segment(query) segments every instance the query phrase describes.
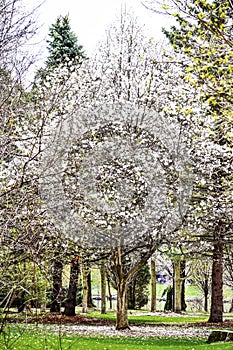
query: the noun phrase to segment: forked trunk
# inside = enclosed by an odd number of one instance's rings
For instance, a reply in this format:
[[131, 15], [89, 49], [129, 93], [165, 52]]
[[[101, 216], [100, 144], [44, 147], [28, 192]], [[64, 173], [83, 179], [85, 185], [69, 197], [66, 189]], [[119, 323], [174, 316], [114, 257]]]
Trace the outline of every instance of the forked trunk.
[[123, 281], [122, 280], [120, 284], [119, 282], [117, 297], [117, 312], [116, 329], [119, 330], [130, 329], [128, 321], [127, 306], [127, 287], [125, 282]]
[[215, 323], [222, 322], [223, 320], [223, 243], [221, 242], [216, 242], [214, 245], [213, 255], [212, 272], [212, 281], [211, 304], [211, 308], [210, 317], [208, 321], [210, 324], [210, 322]]

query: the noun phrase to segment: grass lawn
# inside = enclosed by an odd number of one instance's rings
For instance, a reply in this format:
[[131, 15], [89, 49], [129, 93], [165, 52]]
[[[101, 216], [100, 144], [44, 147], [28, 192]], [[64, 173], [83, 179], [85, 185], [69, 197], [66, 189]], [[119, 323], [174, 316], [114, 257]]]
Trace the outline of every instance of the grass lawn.
[[146, 338], [139, 337], [135, 338], [129, 337], [80, 336], [76, 334], [59, 336], [57, 332], [54, 334], [43, 329], [33, 330], [23, 330], [22, 327], [11, 326], [11, 328], [7, 328], [6, 333], [0, 336], [0, 349], [15, 350], [97, 350], [106, 350], [110, 349], [115, 350], [164, 350], [168, 349], [177, 350], [229, 350], [233, 348], [232, 343], [222, 343], [206, 344], [206, 339], [188, 338], [181, 339], [167, 338], [158, 338], [154, 337]]
[[[145, 315], [144, 317], [143, 312], [139, 311], [136, 311], [132, 313], [134, 314], [130, 314], [130, 310], [128, 316], [130, 322], [143, 323], [154, 323], [152, 324], [161, 323], [167, 323], [171, 324], [182, 323], [205, 322], [209, 319], [209, 315], [204, 314], [190, 315], [184, 315], [186, 314], [174, 316], [168, 314], [164, 316], [162, 315], [147, 315], [145, 311]], [[95, 311], [91, 310], [86, 316], [88, 317], [92, 317], [110, 320], [115, 320], [116, 318], [116, 313], [111, 311], [104, 315], [100, 314], [100, 312], [99, 311]], [[138, 315], [135, 313], [139, 313]]]

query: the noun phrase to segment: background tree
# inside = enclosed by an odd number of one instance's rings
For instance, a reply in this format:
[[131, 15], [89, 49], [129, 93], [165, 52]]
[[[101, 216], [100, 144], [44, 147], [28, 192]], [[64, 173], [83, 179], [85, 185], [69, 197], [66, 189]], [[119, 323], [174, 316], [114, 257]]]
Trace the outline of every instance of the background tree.
[[151, 277], [148, 264], [146, 264], [139, 270], [137, 272], [133, 277], [129, 284], [128, 285], [128, 308], [131, 309], [140, 309], [148, 303], [149, 290], [148, 286]]
[[80, 264], [79, 260], [80, 260], [79, 256], [73, 256], [70, 265], [70, 275], [68, 292], [65, 304], [64, 314], [67, 316], [74, 316], [76, 315], [75, 308], [77, 304], [77, 299], [78, 283], [80, 271]]
[[[36, 74], [32, 92], [32, 99], [34, 103], [34, 107], [43, 122], [43, 134], [47, 132], [51, 133], [51, 124], [55, 122], [57, 126], [63, 117], [67, 118], [74, 107], [76, 111], [77, 97], [73, 98], [77, 93], [70, 93], [70, 89], [77, 75], [77, 71], [85, 57], [83, 47], [78, 44], [78, 39], [71, 29], [68, 16], [60, 16], [50, 28], [49, 32], [50, 40], [47, 41], [49, 54], [45, 63], [45, 68], [40, 69]], [[63, 265], [67, 260], [63, 250], [58, 248], [58, 251], [54, 250], [54, 270], [53, 281], [54, 281], [52, 302], [51, 305], [51, 312], [56, 312], [60, 313], [61, 309], [62, 273]], [[65, 315], [75, 315], [77, 284], [79, 270], [79, 266], [72, 257], [70, 260], [70, 280], [68, 293], [65, 306]], [[80, 254], [75, 251], [75, 255]], [[64, 109], [64, 100], [66, 106]], [[54, 78], [56, 75], [56, 83]]]
[[[181, 53], [181, 63], [184, 68], [184, 78], [190, 83], [190, 87], [198, 88], [200, 101], [204, 102], [203, 107], [204, 113], [195, 113], [195, 122], [197, 126], [197, 139], [195, 157], [197, 178], [195, 192], [195, 208], [192, 220], [199, 229], [200, 235], [204, 241], [211, 242], [213, 254], [212, 283], [211, 314], [209, 322], [221, 322], [223, 313], [222, 280], [224, 247], [232, 241], [233, 228], [232, 223], [233, 202], [230, 194], [233, 186], [231, 165], [232, 149], [232, 65], [233, 60], [232, 41], [232, 2], [227, 0], [222, 2], [201, 0], [197, 1], [183, 2], [174, 0], [166, 2], [168, 3], [160, 9], [167, 13], [173, 14], [178, 24], [172, 27], [170, 31], [164, 31], [173, 46], [175, 51]], [[158, 0], [152, 3], [163, 5]]]
[[[1, 234], [1, 287], [5, 295], [2, 306], [6, 312], [15, 297], [20, 297], [23, 305], [26, 298], [35, 301], [36, 290], [30, 287], [33, 283], [28, 277], [24, 266], [30, 266], [36, 266], [45, 246], [45, 230], [46, 224], [42, 212], [38, 210], [39, 199], [35, 189], [37, 175], [32, 169], [32, 164], [38, 151], [37, 144], [39, 127], [35, 121], [28, 95], [22, 83], [22, 79], [31, 62], [30, 54], [26, 55], [24, 44], [36, 31], [33, 13], [24, 12], [21, 1], [15, 0], [0, 1], [1, 16], [0, 21], [0, 81], [2, 86], [0, 96], [0, 145], [1, 149], [0, 184], [1, 212], [0, 216]], [[25, 287], [26, 280], [30, 291], [27, 296], [22, 292]], [[33, 278], [35, 283], [36, 275], [32, 273]], [[14, 269], [20, 273], [13, 273]], [[45, 266], [41, 264], [42, 271]], [[24, 269], [25, 275], [21, 274]]]
[[195, 267], [192, 274], [192, 279], [197, 287], [203, 292], [204, 296], [204, 309], [207, 313], [208, 311], [208, 299], [210, 294], [211, 288], [211, 260], [202, 258], [201, 261], [196, 262]]
[[35, 62], [35, 58], [25, 49], [25, 43], [36, 33], [37, 29], [36, 23], [34, 15], [38, 6], [30, 12], [26, 11], [21, 0], [0, 0], [0, 11], [1, 15], [0, 24], [0, 44], [1, 70], [5, 70], [14, 73], [14, 79], [21, 81], [25, 73], [27, 73], [29, 66]]
[[155, 312], [156, 310], [156, 277], [156, 263], [154, 258], [152, 256], [150, 265], [151, 269], [151, 312]]
[[59, 66], [60, 64], [67, 65], [71, 68], [72, 67], [79, 67], [80, 65], [86, 58], [84, 51], [83, 46], [78, 44], [78, 40], [76, 35], [72, 32], [68, 16], [59, 16], [54, 24], [52, 24], [49, 30], [49, 35], [50, 39], [47, 41], [48, 45], [47, 50], [48, 48], [49, 55], [46, 61], [46, 66], [49, 70]]

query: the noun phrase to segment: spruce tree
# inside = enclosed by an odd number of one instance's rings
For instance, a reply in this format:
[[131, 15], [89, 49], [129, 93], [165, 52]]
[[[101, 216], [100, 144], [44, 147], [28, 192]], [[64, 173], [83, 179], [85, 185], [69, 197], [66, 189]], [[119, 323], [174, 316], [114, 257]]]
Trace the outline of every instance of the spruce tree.
[[49, 35], [50, 39], [47, 41], [48, 45], [47, 50], [48, 48], [49, 55], [46, 61], [47, 68], [52, 68], [52, 69], [57, 67], [61, 64], [68, 65], [79, 66], [86, 57], [84, 53], [83, 46], [78, 44], [77, 38], [73, 31], [71, 30], [70, 23], [68, 15], [64, 16], [59, 16], [54, 24], [52, 24], [49, 30]]

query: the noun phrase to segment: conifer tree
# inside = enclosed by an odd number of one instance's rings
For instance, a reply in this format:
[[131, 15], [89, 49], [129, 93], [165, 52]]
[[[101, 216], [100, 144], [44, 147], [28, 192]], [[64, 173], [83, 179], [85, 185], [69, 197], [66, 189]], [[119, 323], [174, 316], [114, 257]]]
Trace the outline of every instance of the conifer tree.
[[52, 24], [49, 30], [49, 35], [50, 39], [47, 41], [48, 45], [48, 49], [49, 55], [46, 62], [46, 66], [49, 68], [54, 68], [62, 64], [73, 65], [77, 65], [79, 66], [86, 57], [84, 53], [83, 46], [78, 44], [77, 38], [75, 34], [71, 29], [68, 15], [64, 16], [59, 16], [54, 24]]

